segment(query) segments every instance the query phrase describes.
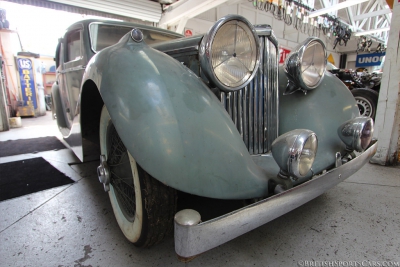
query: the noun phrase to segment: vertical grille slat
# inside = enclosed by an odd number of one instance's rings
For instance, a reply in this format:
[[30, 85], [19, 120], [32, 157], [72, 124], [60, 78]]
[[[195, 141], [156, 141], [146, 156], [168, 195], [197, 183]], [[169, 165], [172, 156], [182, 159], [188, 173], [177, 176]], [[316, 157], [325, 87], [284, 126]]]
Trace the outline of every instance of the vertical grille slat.
[[248, 109], [249, 109], [248, 125], [249, 129], [249, 150], [250, 154], [253, 154], [254, 152], [254, 143], [253, 126], [254, 118], [253, 114], [254, 110], [253, 106], [253, 102], [254, 96], [253, 98], [254, 92], [254, 86], [252, 81], [249, 86], [249, 97], [247, 101], [248, 101], [249, 105]]
[[262, 48], [260, 67], [254, 79], [245, 87], [239, 91], [228, 93], [221, 93], [221, 102], [228, 112], [242, 137], [245, 144], [251, 155], [263, 154], [270, 151], [273, 140], [276, 139], [278, 132], [278, 66], [277, 55], [278, 49], [274, 43], [264, 36], [260, 36], [260, 44]]
[[242, 97], [243, 103], [243, 139], [246, 146], [249, 150], [249, 136], [248, 119], [249, 115], [248, 108], [248, 104], [247, 98], [248, 100], [249, 91], [247, 87], [240, 91], [243, 91], [243, 99]]

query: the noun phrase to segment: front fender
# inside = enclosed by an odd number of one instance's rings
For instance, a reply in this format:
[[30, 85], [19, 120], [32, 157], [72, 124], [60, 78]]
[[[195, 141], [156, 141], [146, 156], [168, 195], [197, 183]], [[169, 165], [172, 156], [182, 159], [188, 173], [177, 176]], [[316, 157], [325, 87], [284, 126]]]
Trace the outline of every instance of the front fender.
[[217, 98], [197, 76], [179, 62], [167, 55], [151, 48], [144, 43], [135, 43], [127, 34], [119, 43], [102, 51], [92, 58], [85, 72], [84, 81], [93, 80], [98, 88], [118, 133], [127, 148], [142, 168], [160, 181], [176, 189], [193, 194], [212, 198], [231, 199], [251, 198], [265, 196], [268, 192], [268, 177], [276, 176], [276, 172], [271, 173], [259, 167], [254, 163], [233, 123]]
[[[308, 129], [314, 131], [318, 138], [318, 148], [316, 158], [313, 164], [312, 170], [315, 175], [334, 166], [335, 162], [335, 152], [341, 152], [342, 156], [345, 152], [345, 146], [337, 134], [338, 127], [346, 121], [359, 116], [359, 110], [354, 98], [346, 86], [334, 75], [329, 72], [325, 72], [325, 75], [320, 85], [316, 88], [305, 93], [301, 91], [297, 91], [289, 95], [284, 95], [287, 83], [287, 78], [282, 68], [279, 73], [279, 81], [280, 85], [279, 94], [280, 105], [279, 128], [279, 135], [294, 129]], [[308, 176], [303, 179], [299, 179], [298, 183], [303, 182], [312, 176], [311, 171]]]

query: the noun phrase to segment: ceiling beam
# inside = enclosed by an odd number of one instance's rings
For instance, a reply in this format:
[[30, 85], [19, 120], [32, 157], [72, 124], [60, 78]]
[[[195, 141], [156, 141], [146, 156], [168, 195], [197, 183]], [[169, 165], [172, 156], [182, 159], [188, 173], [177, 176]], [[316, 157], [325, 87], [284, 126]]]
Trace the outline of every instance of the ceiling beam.
[[355, 21], [354, 18], [353, 20], [354, 16], [353, 12], [352, 7], [347, 7], [346, 9], [348, 17], [350, 23], [354, 30], [356, 27]]
[[172, 8], [171, 11], [167, 9], [160, 19], [159, 24], [160, 27], [165, 28], [169, 25], [174, 25], [178, 24], [181, 19], [185, 18], [189, 19], [194, 17], [218, 6], [228, 1], [229, 0], [188, 0], [180, 5]]
[[356, 16], [353, 17], [354, 21], [362, 20], [367, 18], [372, 17], [378, 16], [391, 13], [391, 10], [389, 9], [382, 9], [380, 10], [368, 13], [363, 14]]
[[[375, 9], [378, 4], [378, 3], [376, 0], [373, 5], [368, 9], [368, 11], [365, 10], [363, 13], [367, 13], [371, 12]], [[359, 28], [363, 28], [364, 24], [367, 22], [369, 18], [364, 18], [366, 19], [362, 19], [364, 20], [360, 23]]]

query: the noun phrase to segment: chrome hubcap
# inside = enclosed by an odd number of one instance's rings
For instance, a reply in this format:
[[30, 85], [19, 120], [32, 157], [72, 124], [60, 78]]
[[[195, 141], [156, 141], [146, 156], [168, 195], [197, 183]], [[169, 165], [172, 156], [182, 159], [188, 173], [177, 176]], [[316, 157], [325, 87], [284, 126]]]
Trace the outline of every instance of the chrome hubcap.
[[356, 97], [356, 102], [358, 106], [360, 113], [361, 116], [367, 116], [367, 117], [371, 116], [372, 110], [371, 103], [369, 101], [362, 97]]
[[101, 155], [100, 158], [100, 164], [97, 169], [97, 171], [98, 177], [100, 182], [103, 183], [104, 189], [107, 193], [110, 189], [110, 185], [109, 187], [110, 181], [110, 173], [108, 165], [106, 159], [104, 155]]

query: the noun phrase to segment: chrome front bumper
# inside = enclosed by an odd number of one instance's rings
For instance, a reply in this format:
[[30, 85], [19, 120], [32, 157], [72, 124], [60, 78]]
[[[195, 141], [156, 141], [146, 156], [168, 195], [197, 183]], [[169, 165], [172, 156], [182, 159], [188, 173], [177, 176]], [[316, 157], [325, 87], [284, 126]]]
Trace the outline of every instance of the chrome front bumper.
[[360, 169], [375, 154], [377, 147], [377, 141], [364, 152], [354, 159], [347, 163], [318, 176], [307, 182], [281, 193], [227, 214], [208, 221], [198, 223], [201, 218], [192, 215], [197, 213], [192, 210], [179, 211], [175, 217], [175, 250], [179, 257], [186, 258], [190, 258], [218, 246], [273, 220], [282, 215], [298, 207], [315, 198], [344, 180]]

